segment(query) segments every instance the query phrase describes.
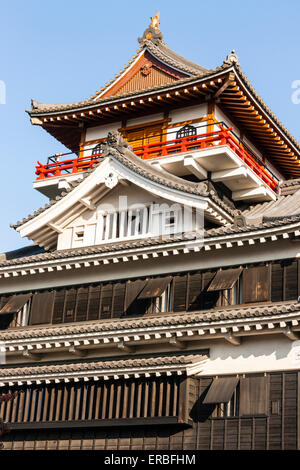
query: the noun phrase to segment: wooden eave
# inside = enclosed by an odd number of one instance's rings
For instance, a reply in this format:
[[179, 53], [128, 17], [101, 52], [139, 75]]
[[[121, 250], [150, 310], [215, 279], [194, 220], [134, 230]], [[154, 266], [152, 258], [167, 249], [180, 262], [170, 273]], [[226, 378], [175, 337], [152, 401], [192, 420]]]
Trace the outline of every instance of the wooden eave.
[[97, 102], [91, 102], [73, 109], [54, 111], [29, 112], [32, 123], [40, 125], [53, 136], [73, 151], [77, 152], [79, 148], [81, 131], [83, 127], [103, 124], [116, 121], [123, 121], [134, 112], [135, 116], [156, 113], [162, 110], [197, 104], [206, 101], [215, 101], [234, 121], [241, 130], [247, 136], [259, 147], [265, 158], [269, 159], [286, 177], [300, 177], [300, 148], [296, 141], [280, 126], [262, 104], [249, 85], [237, 68], [233, 66], [227, 67], [202, 77], [196, 77], [179, 80], [164, 86], [125, 95], [109, 97]]
[[75, 270], [100, 265], [104, 267], [111, 263], [121, 263], [130, 261], [143, 260], [145, 256], [154, 257], [176, 256], [191, 253], [196, 253], [209, 251], [216, 256], [223, 250], [252, 246], [256, 244], [264, 246], [266, 242], [271, 243], [288, 240], [295, 243], [300, 241], [300, 221], [299, 216], [291, 217], [280, 223], [265, 223], [258, 228], [256, 226], [235, 230], [230, 227], [224, 227], [219, 233], [211, 234], [205, 234], [202, 248], [195, 244], [195, 240], [188, 240], [184, 237], [178, 240], [167, 239], [165, 242], [153, 239], [137, 240], [130, 242], [116, 243], [56, 251], [1, 263], [0, 270], [0, 278], [10, 278], [37, 275], [45, 275], [49, 272], [65, 270], [66, 272], [71, 269]]

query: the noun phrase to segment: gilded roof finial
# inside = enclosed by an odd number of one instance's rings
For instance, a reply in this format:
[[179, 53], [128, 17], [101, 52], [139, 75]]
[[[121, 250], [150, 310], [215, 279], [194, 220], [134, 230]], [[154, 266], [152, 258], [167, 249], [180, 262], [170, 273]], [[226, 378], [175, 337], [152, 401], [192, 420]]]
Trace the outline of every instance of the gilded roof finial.
[[159, 12], [157, 11], [154, 17], [150, 17], [151, 21], [150, 25], [149, 26], [157, 30], [158, 32], [159, 30], [160, 19], [159, 16]]
[[139, 43], [144, 45], [146, 41], [150, 41], [155, 44], [158, 45], [162, 39], [163, 38], [163, 34], [161, 32], [159, 28], [160, 20], [159, 16], [159, 12], [157, 11], [154, 17], [150, 17], [151, 21], [150, 25], [146, 29], [144, 32], [142, 37], [138, 39]]

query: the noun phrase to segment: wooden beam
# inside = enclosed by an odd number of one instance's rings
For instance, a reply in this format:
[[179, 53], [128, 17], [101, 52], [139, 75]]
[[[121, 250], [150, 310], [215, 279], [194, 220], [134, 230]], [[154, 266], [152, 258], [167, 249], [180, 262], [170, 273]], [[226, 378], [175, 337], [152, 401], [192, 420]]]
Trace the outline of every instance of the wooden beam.
[[233, 345], [238, 346], [241, 344], [241, 338], [239, 337], [234, 336], [232, 333], [227, 333], [224, 337], [225, 340], [229, 342], [229, 343]]
[[135, 350], [135, 348], [131, 346], [126, 345], [126, 344], [122, 341], [118, 343], [117, 344], [118, 349], [119, 349], [125, 352], [133, 353]]
[[284, 335], [290, 339], [292, 341], [300, 340], [299, 339], [299, 334], [298, 334], [291, 329], [290, 327], [286, 327], [283, 331]]
[[83, 357], [87, 355], [86, 351], [82, 350], [80, 350], [77, 348], [73, 346], [72, 346], [68, 349], [69, 353], [70, 353], [78, 357]]
[[170, 338], [169, 343], [169, 344], [179, 349], [185, 349], [186, 347], [186, 343], [179, 340], [177, 339], [179, 338], [174, 337]]
[[224, 83], [217, 91], [214, 95], [214, 98], [216, 98], [220, 96], [228, 87], [233, 81], [234, 79], [234, 74], [232, 73], [230, 73], [228, 78]]

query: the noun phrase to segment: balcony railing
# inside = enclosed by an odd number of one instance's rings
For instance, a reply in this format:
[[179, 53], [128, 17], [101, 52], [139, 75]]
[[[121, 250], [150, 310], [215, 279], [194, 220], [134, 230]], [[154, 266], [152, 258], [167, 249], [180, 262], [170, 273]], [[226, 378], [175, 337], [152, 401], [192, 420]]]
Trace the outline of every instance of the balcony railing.
[[[135, 141], [130, 142], [133, 148], [133, 152], [139, 157], [143, 159], [150, 159], [172, 155], [184, 152], [210, 148], [223, 145], [227, 145], [261, 180], [275, 192], [277, 192], [279, 180], [276, 177], [252, 151], [249, 147], [242, 143], [231, 127], [225, 127], [225, 123], [216, 123], [220, 129], [210, 132], [201, 133], [203, 126], [196, 128], [198, 133], [194, 135], [166, 140], [170, 138], [170, 133], [156, 136], [152, 136], [150, 142], [143, 145], [135, 145]], [[45, 165], [39, 162], [36, 168], [37, 181], [53, 177], [58, 177], [69, 174], [74, 174], [85, 171], [91, 168], [98, 162], [102, 155], [102, 153], [94, 155], [75, 157], [61, 160], [61, 158], [74, 154], [70, 153], [59, 154], [48, 158], [48, 163]], [[156, 137], [159, 137], [159, 141], [151, 143]], [[85, 152], [90, 152], [92, 149], [86, 149]]]

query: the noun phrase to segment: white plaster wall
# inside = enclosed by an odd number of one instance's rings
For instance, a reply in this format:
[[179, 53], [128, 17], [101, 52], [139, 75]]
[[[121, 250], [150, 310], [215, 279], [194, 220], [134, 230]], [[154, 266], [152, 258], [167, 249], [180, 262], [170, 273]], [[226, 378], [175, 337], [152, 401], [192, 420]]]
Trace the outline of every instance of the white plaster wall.
[[[208, 109], [207, 103], [205, 103], [200, 105], [178, 109], [170, 112], [170, 116], [172, 120], [170, 124], [178, 123], [203, 117], [207, 115]], [[182, 128], [182, 124], [171, 128], [167, 130], [167, 140], [172, 140], [176, 139], [176, 134], [178, 130]], [[203, 133], [203, 134], [207, 132], [206, 122], [202, 122], [200, 123], [196, 123], [195, 126], [201, 126], [201, 130], [197, 131], [197, 133]]]
[[91, 127], [86, 130], [86, 136], [85, 141], [88, 141], [102, 138], [106, 137], [109, 131], [118, 130], [121, 126], [121, 121], [113, 123], [107, 124], [101, 126]]
[[[232, 122], [221, 110], [218, 106], [215, 106], [215, 119], [219, 122], [225, 122], [229, 127], [233, 127], [234, 132], [240, 137], [240, 132], [239, 130]], [[215, 130], [217, 130], [220, 128], [217, 126], [215, 126]]]
[[199, 105], [182, 108], [170, 111], [169, 116], [172, 120], [171, 122], [172, 124], [178, 122], [200, 118], [206, 116], [208, 111], [208, 107], [207, 103], [204, 103]]
[[275, 371], [284, 370], [292, 370], [300, 367], [300, 341], [292, 341], [283, 335], [265, 335], [260, 337], [244, 337], [240, 346], [234, 346], [224, 341], [207, 342], [207, 346], [210, 351], [210, 357], [204, 366], [204, 368], [200, 375], [216, 375], [238, 373]]
[[164, 118], [164, 114], [162, 113], [157, 113], [155, 114], [143, 116], [140, 117], [127, 120], [126, 125], [126, 127], [147, 123], [155, 121], [161, 120]]

